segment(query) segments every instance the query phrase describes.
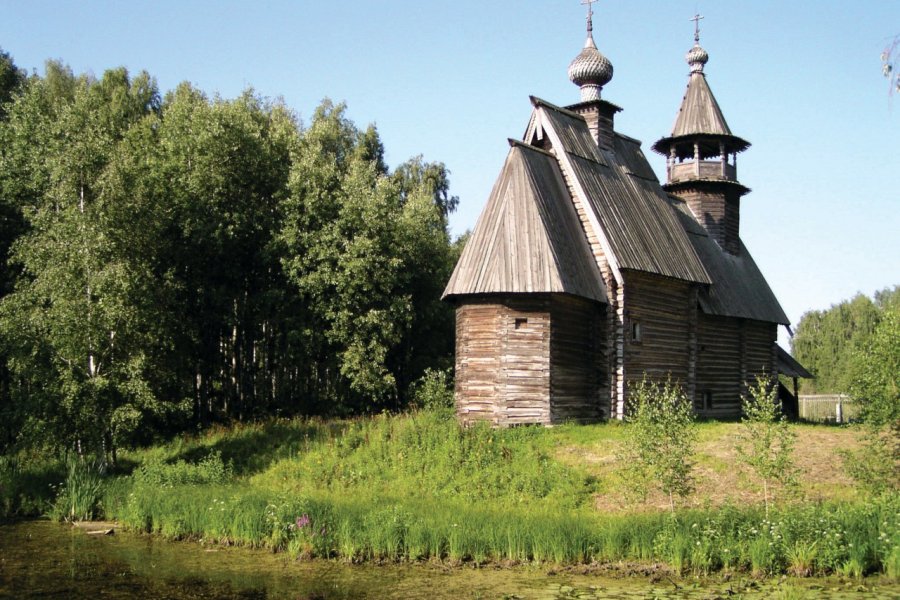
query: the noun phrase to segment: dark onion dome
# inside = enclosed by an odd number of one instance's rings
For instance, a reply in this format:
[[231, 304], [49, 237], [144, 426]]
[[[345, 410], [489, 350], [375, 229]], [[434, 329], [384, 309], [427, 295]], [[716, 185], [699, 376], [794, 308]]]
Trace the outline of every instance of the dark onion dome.
[[600, 100], [601, 88], [613, 78], [613, 65], [597, 48], [593, 39], [592, 30], [592, 12], [589, 1], [587, 20], [587, 37], [584, 47], [577, 57], [570, 64], [568, 70], [569, 79], [581, 88], [581, 102]]

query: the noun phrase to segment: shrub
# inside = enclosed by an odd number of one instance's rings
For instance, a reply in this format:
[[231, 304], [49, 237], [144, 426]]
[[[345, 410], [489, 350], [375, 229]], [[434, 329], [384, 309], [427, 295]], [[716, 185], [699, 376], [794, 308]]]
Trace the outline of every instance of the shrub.
[[454, 408], [454, 400], [453, 379], [449, 370], [440, 370], [428, 368], [420, 379], [413, 383], [411, 396], [414, 405], [418, 408], [428, 410], [445, 410]]
[[696, 425], [691, 404], [678, 384], [668, 380], [663, 385], [645, 379], [630, 388], [624, 443], [618, 455], [624, 482], [632, 496], [644, 499], [651, 486], [656, 486], [670, 498], [671, 511], [675, 510], [675, 496], [684, 498], [693, 490], [692, 463], [693, 445], [696, 439]]
[[209, 454], [195, 463], [190, 463], [183, 460], [179, 460], [173, 463], [167, 463], [157, 459], [149, 461], [141, 465], [134, 474], [135, 483], [139, 485], [162, 487], [172, 487], [178, 485], [195, 485], [224, 483], [232, 477], [232, 469], [230, 464], [226, 465], [221, 458], [221, 453], [216, 451]]
[[755, 385], [749, 388], [749, 395], [742, 396], [743, 420], [736, 447], [739, 459], [750, 467], [762, 481], [763, 485], [766, 513], [768, 517], [770, 483], [778, 483], [784, 486], [793, 486], [795, 482], [795, 471], [792, 454], [795, 434], [783, 415], [776, 385], [770, 379], [758, 377]]

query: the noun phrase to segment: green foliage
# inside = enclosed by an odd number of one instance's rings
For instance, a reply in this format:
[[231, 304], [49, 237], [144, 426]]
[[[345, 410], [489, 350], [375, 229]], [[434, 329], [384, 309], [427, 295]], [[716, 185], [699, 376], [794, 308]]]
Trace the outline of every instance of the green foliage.
[[454, 393], [452, 375], [448, 370], [442, 370], [426, 369], [421, 378], [413, 384], [411, 396], [412, 403], [417, 407], [427, 410], [448, 410], [454, 408]]
[[769, 378], [757, 377], [755, 385], [749, 386], [748, 394], [742, 396], [742, 428], [735, 446], [739, 459], [753, 470], [755, 474], [763, 483], [766, 511], [768, 515], [771, 484], [778, 484], [786, 488], [791, 488], [796, 484], [793, 457], [793, 448], [796, 435], [783, 415], [776, 385]]
[[[406, 416], [381, 416], [351, 421], [283, 420], [225, 428], [217, 427], [198, 436], [182, 437], [151, 449], [124, 453], [118, 476], [103, 477], [98, 516], [117, 520], [127, 527], [172, 538], [267, 548], [299, 557], [331, 557], [351, 561], [440, 560], [481, 564], [501, 561], [564, 564], [625, 561], [665, 562], [682, 571], [702, 575], [720, 570], [803, 575], [896, 573], [900, 541], [900, 496], [889, 493], [860, 502], [786, 504], [772, 508], [767, 518], [762, 506], [725, 506], [713, 509], [610, 515], [593, 510], [594, 482], [577, 468], [564, 466], [553, 455], [560, 440], [600, 433], [602, 444], [623, 434], [627, 427], [603, 425], [582, 428], [492, 430], [487, 427], [460, 428], [441, 411], [422, 410]], [[32, 459], [0, 463], [0, 481], [11, 481], [18, 493], [40, 493], [38, 479], [54, 471], [53, 464], [40, 471]], [[126, 463], [135, 465], [132, 475], [124, 474]], [[51, 482], [66, 477], [57, 472]]]
[[900, 420], [896, 420], [888, 426], [867, 426], [862, 447], [858, 450], [841, 452], [845, 468], [861, 489], [873, 495], [879, 495], [900, 490]]
[[77, 456], [68, 462], [66, 480], [60, 487], [54, 501], [49, 510], [49, 515], [53, 520], [70, 522], [91, 520], [102, 513], [100, 504], [104, 491], [104, 483], [103, 478], [106, 468], [105, 463], [98, 460], [89, 460]]
[[0, 47], [0, 120], [3, 120], [6, 114], [6, 104], [12, 100], [14, 95], [24, 84], [26, 80], [26, 75], [24, 71], [16, 66], [11, 56]]
[[418, 158], [402, 166], [392, 177], [384, 172], [377, 152], [371, 151], [373, 129], [361, 134], [344, 115], [346, 107], [325, 102], [315, 113], [310, 127], [303, 137], [292, 167], [281, 239], [288, 251], [281, 260], [290, 280], [296, 285], [309, 307], [304, 339], [319, 357], [330, 357], [329, 364], [341, 379], [324, 383], [342, 394], [314, 388], [313, 393], [329, 402], [373, 403], [384, 406], [397, 406], [402, 391], [427, 368], [453, 351], [445, 344], [451, 330], [450, 310], [439, 303], [440, 292], [455, 259], [447, 232], [446, 211], [453, 207], [442, 203], [447, 190], [446, 171], [442, 164], [424, 164]]
[[696, 440], [696, 425], [692, 406], [679, 385], [669, 380], [662, 384], [645, 379], [638, 384], [630, 387], [624, 443], [618, 457], [624, 482], [632, 494], [643, 499], [653, 485], [669, 496], [671, 509], [675, 510], [675, 496], [686, 498], [693, 489], [693, 447]]
[[301, 458], [289, 458], [274, 463], [268, 470], [253, 477], [254, 484], [293, 494], [308, 494], [319, 488], [354, 496], [375, 493], [389, 498], [424, 497], [440, 500], [458, 499], [468, 502], [495, 501], [509, 505], [542, 505], [572, 508], [584, 506], [589, 502], [596, 482], [585, 473], [551, 459], [548, 435], [535, 428], [493, 429], [483, 424], [463, 428], [453, 419], [448, 419], [446, 410], [422, 410], [403, 417], [381, 416], [353, 421], [344, 429], [309, 440]]
[[890, 426], [899, 427], [900, 417], [900, 307], [896, 303], [885, 310], [869, 341], [865, 347], [856, 351], [849, 393], [862, 405], [862, 419], [873, 426]]
[[137, 486], [159, 488], [169, 488], [179, 485], [192, 485], [223, 484], [232, 478], [232, 469], [230, 465], [226, 465], [222, 460], [220, 452], [212, 452], [195, 463], [179, 460], [172, 463], [166, 463], [159, 460], [151, 460], [140, 465], [133, 475], [134, 481]]
[[900, 287], [896, 286], [875, 292], [874, 301], [860, 293], [849, 301], [842, 302], [822, 311], [809, 311], [802, 316], [791, 343], [793, 355], [814, 375], [815, 380], [802, 380], [802, 392], [807, 393], [848, 393], [852, 386], [856, 371], [861, 365], [860, 360], [866, 351], [885, 312], [900, 301]]
[[243, 420], [276, 414], [347, 414], [405, 407], [411, 385], [428, 369], [448, 368], [452, 354], [452, 310], [438, 299], [458, 253], [448, 235], [447, 215], [456, 207], [445, 165], [414, 158], [390, 173], [376, 128], [357, 129], [341, 107], [324, 100], [305, 130], [287, 107], [246, 92], [235, 100], [211, 99], [185, 82], [161, 98], [155, 82], [146, 72], [131, 76], [123, 69], [108, 70], [101, 78], [75, 74], [63, 64], [49, 61], [44, 75], [22, 79], [6, 53], [0, 54], [0, 150], [0, 450], [42, 445], [51, 440], [57, 451], [97, 452], [115, 463], [117, 451], [220, 420]]

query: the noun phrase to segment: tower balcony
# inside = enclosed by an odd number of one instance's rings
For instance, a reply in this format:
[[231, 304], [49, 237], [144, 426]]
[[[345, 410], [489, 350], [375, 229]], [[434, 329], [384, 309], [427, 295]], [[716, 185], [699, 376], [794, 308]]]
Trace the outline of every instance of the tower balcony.
[[667, 168], [667, 179], [669, 183], [675, 183], [699, 179], [712, 180], [736, 181], [736, 166], [724, 160], [689, 160], [682, 162], [670, 162]]

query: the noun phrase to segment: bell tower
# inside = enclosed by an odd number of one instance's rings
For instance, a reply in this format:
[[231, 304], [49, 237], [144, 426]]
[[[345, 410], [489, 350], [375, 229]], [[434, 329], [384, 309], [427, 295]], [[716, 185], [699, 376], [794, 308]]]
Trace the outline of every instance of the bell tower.
[[699, 22], [703, 17], [698, 14], [692, 19], [695, 23], [694, 45], [687, 53], [686, 60], [690, 68], [688, 85], [671, 134], [653, 144], [653, 150], [667, 157], [667, 180], [662, 188], [686, 201], [695, 218], [726, 252], [735, 255], [740, 253], [739, 225], [741, 197], [749, 192], [737, 179], [737, 154], [747, 149], [751, 144], [741, 138], [733, 135], [707, 82], [704, 69], [710, 55], [699, 44]]

